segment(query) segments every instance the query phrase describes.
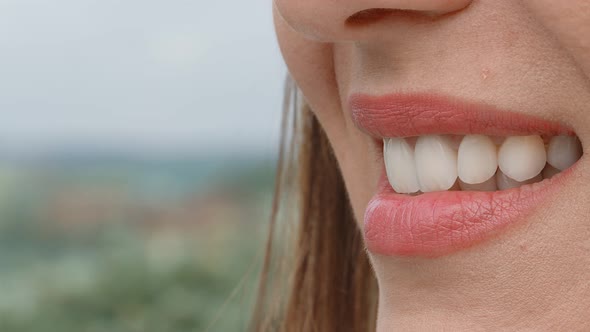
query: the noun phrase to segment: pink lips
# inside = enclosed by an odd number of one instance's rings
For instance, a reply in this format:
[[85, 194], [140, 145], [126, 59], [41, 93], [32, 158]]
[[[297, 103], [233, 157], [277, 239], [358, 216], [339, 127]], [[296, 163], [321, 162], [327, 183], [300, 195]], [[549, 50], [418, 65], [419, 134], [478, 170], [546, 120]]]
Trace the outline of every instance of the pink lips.
[[[467, 248], [492, 236], [508, 226], [522, 220], [538, 206], [542, 200], [553, 192], [572, 171], [567, 169], [555, 178], [509, 190], [492, 192], [451, 191], [428, 193], [417, 196], [400, 195], [394, 192], [383, 173], [378, 191], [369, 203], [365, 214], [364, 231], [366, 245], [372, 253], [394, 256], [439, 256]], [[465, 134], [476, 133], [497, 136], [538, 134], [543, 135], [573, 134], [572, 130], [557, 123], [523, 115], [498, 110], [490, 106], [468, 103], [444, 97], [428, 95], [393, 95], [376, 97], [354, 94], [350, 99], [353, 120], [363, 130], [376, 138], [417, 136], [429, 134]]]

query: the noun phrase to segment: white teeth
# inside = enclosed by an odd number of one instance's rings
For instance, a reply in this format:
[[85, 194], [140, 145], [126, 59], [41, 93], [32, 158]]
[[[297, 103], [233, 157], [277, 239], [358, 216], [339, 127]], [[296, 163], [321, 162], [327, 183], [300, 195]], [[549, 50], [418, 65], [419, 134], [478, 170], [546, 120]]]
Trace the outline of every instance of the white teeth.
[[536, 134], [531, 136], [522, 136], [508, 137], [504, 142], [500, 148], [498, 156], [498, 164], [502, 172], [512, 179], [521, 182], [531, 179], [541, 173], [546, 163], [546, 155], [544, 143], [541, 137]]
[[558, 170], [565, 170], [575, 163], [582, 156], [582, 149], [581, 144], [577, 137], [569, 136], [555, 136], [550, 141], [547, 152], [547, 162]]
[[397, 138], [389, 138], [384, 140], [384, 158], [387, 176], [391, 185], [396, 192], [407, 194], [418, 192], [420, 189], [416, 175], [416, 167], [413, 149], [410, 146], [405, 139]]
[[427, 136], [422, 136], [418, 138], [415, 149], [415, 156], [418, 182], [422, 192], [428, 192], [448, 190], [453, 186], [457, 178], [457, 151], [452, 148], [452, 143], [447, 138], [436, 135], [431, 135]]
[[474, 191], [494, 191], [514, 188], [548, 179], [575, 163], [583, 154], [581, 143], [577, 137], [569, 136], [559, 136], [551, 138], [547, 147], [540, 135], [506, 137], [503, 141], [498, 137], [490, 137], [482, 135], [428, 135], [419, 137], [401, 138], [385, 138], [383, 148], [385, 168], [389, 182], [397, 193], [416, 195], [429, 192], [453, 190]]
[[497, 148], [493, 141], [488, 137], [483, 135], [467, 135], [462, 139], [458, 152], [458, 175], [461, 181], [467, 184], [480, 184], [486, 182], [495, 175], [498, 166], [497, 157]]
[[501, 171], [498, 171], [496, 177], [496, 183], [499, 190], [505, 190], [519, 187], [523, 185], [542, 181], [543, 179], [540, 174], [530, 179], [523, 181], [517, 181], [509, 177]]

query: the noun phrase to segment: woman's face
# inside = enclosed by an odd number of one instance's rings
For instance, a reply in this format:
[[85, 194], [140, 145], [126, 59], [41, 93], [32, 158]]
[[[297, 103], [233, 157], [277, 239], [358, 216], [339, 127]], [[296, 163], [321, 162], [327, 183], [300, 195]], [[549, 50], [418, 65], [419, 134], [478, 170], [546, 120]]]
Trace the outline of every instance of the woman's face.
[[480, 1], [458, 0], [274, 0], [274, 14], [278, 38], [288, 68], [329, 137], [341, 167], [358, 224], [363, 233], [380, 287], [379, 326], [387, 326], [386, 311], [395, 312], [401, 325], [407, 315], [427, 314], [434, 319], [469, 307], [464, 320], [483, 324], [540, 322], [569, 313], [573, 318], [586, 315], [590, 304], [590, 181], [589, 162], [580, 149], [590, 143], [590, 5], [587, 1], [511, 0]]

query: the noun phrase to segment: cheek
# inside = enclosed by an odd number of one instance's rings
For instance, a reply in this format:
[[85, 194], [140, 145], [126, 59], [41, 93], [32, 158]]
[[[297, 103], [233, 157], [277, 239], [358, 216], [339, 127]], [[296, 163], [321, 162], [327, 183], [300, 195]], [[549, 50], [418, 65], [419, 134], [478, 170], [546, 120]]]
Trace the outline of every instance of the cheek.
[[280, 48], [284, 59], [291, 75], [297, 83], [310, 105], [317, 113], [319, 117], [324, 118], [332, 124], [341, 115], [339, 111], [340, 107], [336, 85], [333, 72], [332, 53], [330, 44], [314, 42], [306, 39], [296, 32], [288, 24], [279, 13], [275, 6], [273, 10], [275, 26]]
[[343, 109], [343, 103], [335, 77], [334, 70], [334, 61], [332, 45], [309, 40], [296, 33], [280, 15], [275, 6], [274, 11], [275, 26], [280, 48], [290, 73], [305, 97], [307, 102], [313, 110], [322, 126], [326, 132], [337, 157], [357, 220], [361, 223], [365, 208], [373, 194], [380, 174], [380, 166], [379, 153], [375, 149], [374, 143], [370, 138], [359, 131], [352, 123], [351, 119]]
[[[332, 8], [325, 6], [319, 5], [316, 0], [273, 0], [273, 10], [290, 26], [299, 33], [309, 36], [317, 36], [321, 34], [317, 33], [326, 27], [319, 26], [317, 22], [325, 21], [325, 17], [329, 16], [330, 12], [334, 10]], [[326, 13], [326, 7], [330, 10]]]
[[356, 219], [358, 225], [362, 229], [366, 207], [377, 190], [378, 180], [383, 169], [381, 155], [373, 141], [360, 133], [358, 134], [351, 134], [351, 141], [354, 140], [352, 144], [345, 145], [337, 144], [333, 144], [346, 185], [350, 200]]
[[587, 0], [573, 0], [565, 1], [543, 0], [529, 0], [524, 1], [531, 12], [567, 50], [587, 76], [590, 77], [590, 6]]

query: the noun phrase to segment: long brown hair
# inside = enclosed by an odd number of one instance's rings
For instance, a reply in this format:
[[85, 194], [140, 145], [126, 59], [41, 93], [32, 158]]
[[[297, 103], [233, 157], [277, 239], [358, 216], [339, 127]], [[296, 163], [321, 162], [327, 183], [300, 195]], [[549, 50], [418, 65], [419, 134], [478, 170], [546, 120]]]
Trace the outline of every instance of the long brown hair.
[[298, 94], [298, 90], [291, 79], [286, 79], [282, 133], [276, 179], [274, 200], [265, 257], [261, 274], [257, 301], [251, 326], [251, 331], [374, 331], [376, 300], [376, 283], [364, 247], [361, 234], [355, 222], [340, 170], [325, 132], [309, 107]]

